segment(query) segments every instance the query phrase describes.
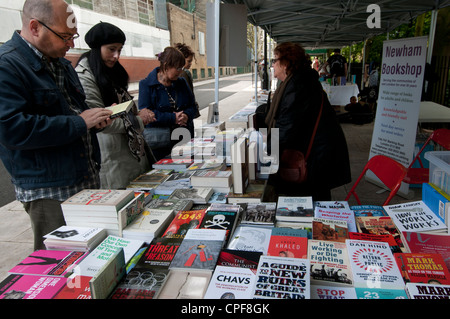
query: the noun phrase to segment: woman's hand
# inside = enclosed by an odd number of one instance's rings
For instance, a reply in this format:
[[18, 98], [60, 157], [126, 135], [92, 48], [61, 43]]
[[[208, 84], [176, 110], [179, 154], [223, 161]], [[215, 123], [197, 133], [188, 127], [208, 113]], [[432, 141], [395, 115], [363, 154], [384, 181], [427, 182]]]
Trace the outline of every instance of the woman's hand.
[[138, 116], [141, 117], [142, 120], [144, 125], [146, 125], [155, 121], [156, 121], [155, 115], [154, 112], [147, 108], [145, 108], [140, 110]]
[[180, 126], [186, 126], [188, 121], [188, 116], [184, 113], [182, 111], [180, 112], [175, 112], [176, 118], [176, 124]]

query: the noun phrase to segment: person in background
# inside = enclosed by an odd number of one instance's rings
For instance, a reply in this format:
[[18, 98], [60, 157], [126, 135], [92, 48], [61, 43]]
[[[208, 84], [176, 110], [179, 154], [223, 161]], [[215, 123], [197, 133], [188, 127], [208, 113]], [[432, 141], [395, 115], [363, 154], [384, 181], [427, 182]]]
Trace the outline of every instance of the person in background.
[[328, 65], [330, 69], [328, 76], [332, 78], [335, 77], [347, 77], [347, 60], [340, 53], [340, 49], [335, 49], [333, 54], [324, 64], [323, 69], [326, 70]]
[[[323, 107], [316, 135], [313, 141], [311, 152], [307, 162], [307, 181], [301, 184], [283, 181], [278, 173], [269, 176], [269, 184], [272, 185], [278, 195], [295, 196], [312, 196], [314, 200], [331, 200], [331, 189], [351, 182], [348, 148], [344, 134], [337, 120], [336, 115], [327, 98], [318, 79], [318, 74], [310, 65], [303, 48], [297, 44], [287, 42], [279, 44], [274, 51], [274, 76], [281, 82], [274, 94], [265, 121], [269, 130], [269, 138], [273, 135], [271, 131], [274, 127], [279, 130], [279, 151], [280, 159], [286, 150], [298, 150], [306, 154], [322, 103]], [[270, 146], [273, 141], [267, 145]]]
[[[83, 54], [77, 63], [76, 69], [86, 95], [86, 102], [90, 108], [104, 107], [125, 102], [134, 99], [128, 92], [129, 75], [119, 61], [121, 51], [126, 41], [126, 37], [122, 30], [112, 24], [101, 22], [92, 27], [84, 37], [91, 50]], [[109, 126], [98, 133], [102, 161], [100, 173], [101, 189], [122, 189], [127, 187], [132, 180], [151, 169], [149, 158], [153, 156], [150, 149], [146, 147], [146, 143], [142, 134], [145, 125], [155, 120], [153, 111], [145, 109], [138, 113], [137, 107], [135, 105], [129, 113], [118, 118]]]
[[[185, 79], [192, 92], [194, 94], [194, 98], [195, 100], [195, 96], [193, 82], [193, 78], [191, 72], [188, 70], [191, 68], [193, 59], [195, 58], [195, 54], [190, 47], [186, 45], [181, 43], [176, 43], [175, 47], [182, 52], [185, 58], [186, 62], [182, 72], [180, 76], [181, 77]], [[199, 106], [197, 102], [195, 102], [196, 109], [197, 109], [196, 113], [195, 118], [198, 118], [200, 115]]]
[[111, 124], [110, 116], [112, 112], [103, 108], [89, 108], [85, 101], [85, 96], [77, 75], [69, 61], [64, 58], [68, 50], [74, 47], [74, 41], [78, 36], [76, 22], [72, 9], [63, 0], [26, 0], [23, 5], [21, 30], [13, 33], [12, 38], [0, 47], [0, 156], [14, 183], [17, 200], [23, 203], [25, 210], [29, 214], [34, 235], [34, 249], [44, 249], [43, 236], [65, 224], [61, 203], [82, 190], [99, 187], [100, 152], [96, 135], [97, 129], [102, 129]]
[[[155, 113], [156, 121], [146, 125], [144, 132], [144, 137], [149, 144], [157, 160], [170, 155], [172, 148], [179, 140], [172, 140], [171, 137], [173, 130], [180, 127], [185, 128], [183, 136], [183, 140], [194, 137], [194, 127], [193, 122], [196, 112], [194, 96], [184, 79], [180, 78], [181, 73], [185, 64], [185, 59], [182, 53], [178, 49], [171, 47], [166, 47], [163, 52], [157, 55], [160, 65], [153, 70], [146, 78], [140, 81], [139, 86], [139, 109], [150, 109]], [[163, 135], [159, 136], [153, 128], [160, 129]], [[163, 139], [165, 143], [158, 143]]]

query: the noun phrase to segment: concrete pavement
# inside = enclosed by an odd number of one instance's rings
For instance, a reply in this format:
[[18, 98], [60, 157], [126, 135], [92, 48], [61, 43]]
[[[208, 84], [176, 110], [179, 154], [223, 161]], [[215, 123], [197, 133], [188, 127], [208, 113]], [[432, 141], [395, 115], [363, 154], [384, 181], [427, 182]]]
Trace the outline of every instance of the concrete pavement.
[[[0, 280], [3, 280], [8, 275], [8, 271], [33, 251], [33, 238], [31, 226], [28, 216], [24, 210], [21, 203], [14, 201], [0, 208]], [[350, 154], [353, 182], [358, 177], [368, 159], [373, 128], [373, 124], [357, 125], [347, 123], [342, 125], [344, 132], [346, 136]], [[246, 123], [238, 122], [228, 122], [228, 118], [250, 102], [255, 90], [251, 81], [242, 81], [238, 92], [227, 97], [219, 102], [219, 116], [221, 120], [226, 122], [227, 128], [246, 126]], [[358, 188], [358, 194], [363, 204], [381, 204], [387, 196], [386, 192], [380, 191], [379, 187], [363, 180]], [[333, 200], [343, 200], [353, 183], [334, 189], [332, 192]], [[421, 199], [420, 189], [415, 191], [411, 198], [406, 199], [396, 195], [391, 202], [392, 204]], [[202, 110], [200, 119], [205, 123], [208, 113], [208, 108]], [[352, 205], [356, 203], [349, 202]]]

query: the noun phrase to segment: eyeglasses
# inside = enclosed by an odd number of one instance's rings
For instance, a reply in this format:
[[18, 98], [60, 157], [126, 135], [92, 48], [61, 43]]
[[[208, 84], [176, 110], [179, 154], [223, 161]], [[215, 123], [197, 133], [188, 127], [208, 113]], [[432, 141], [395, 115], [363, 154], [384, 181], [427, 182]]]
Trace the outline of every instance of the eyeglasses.
[[64, 43], [67, 43], [68, 41], [72, 41], [78, 38], [79, 38], [79, 34], [77, 33], [69, 37], [64, 37], [59, 34], [53, 30], [44, 23], [36, 19], [37, 23], [38, 22], [47, 29], [53, 33], [58, 37], [64, 41]]
[[271, 63], [273, 64], [277, 62], [278, 61], [280, 60], [278, 59], [271, 59]]

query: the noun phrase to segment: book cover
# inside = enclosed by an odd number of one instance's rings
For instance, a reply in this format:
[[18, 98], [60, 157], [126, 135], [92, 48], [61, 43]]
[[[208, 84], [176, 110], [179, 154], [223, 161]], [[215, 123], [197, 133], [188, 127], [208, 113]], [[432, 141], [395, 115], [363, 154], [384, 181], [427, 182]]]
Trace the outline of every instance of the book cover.
[[217, 261], [217, 265], [229, 267], [238, 267], [250, 269], [254, 273], [256, 273], [257, 268], [259, 261], [259, 259], [263, 252], [246, 251], [242, 250], [235, 250], [223, 248], [220, 253]]
[[415, 253], [436, 253], [440, 254], [443, 258], [446, 264], [448, 269], [450, 270], [450, 235], [433, 233], [402, 232], [402, 237], [409, 251]]
[[15, 266], [9, 270], [9, 274], [31, 274], [36, 275], [59, 276], [63, 277], [68, 276], [72, 273], [74, 267], [78, 264], [87, 256], [87, 252], [48, 250], [37, 250], [32, 253]]
[[156, 162], [156, 163], [152, 164], [152, 168], [155, 169], [172, 169], [176, 171], [184, 171], [194, 162], [193, 159], [187, 158], [176, 158], [172, 159], [171, 157], [166, 157], [168, 158], [163, 158]]
[[0, 283], [0, 299], [53, 299], [56, 294], [65, 286], [67, 278], [37, 275], [11, 274]]
[[99, 244], [78, 266], [74, 271], [77, 274], [87, 276], [95, 277], [100, 270], [119, 250], [123, 249], [124, 252], [125, 264], [127, 264], [140, 248], [143, 244], [142, 240], [127, 239], [115, 236], [109, 235], [106, 239]]
[[170, 264], [178, 250], [180, 246], [183, 239], [181, 238], [154, 238], [145, 251], [143, 255], [139, 260], [136, 265], [136, 267], [141, 269], [148, 268], [156, 269], [161, 268], [169, 269]]
[[350, 207], [350, 208], [354, 213], [356, 218], [357, 217], [363, 217], [382, 216], [387, 216], [387, 214], [384, 209], [383, 206], [375, 205], [355, 205]]
[[354, 287], [338, 287], [323, 285], [319, 285], [311, 284], [311, 299], [335, 300], [340, 299], [358, 299]]
[[393, 205], [383, 206], [387, 213], [393, 220], [400, 232], [405, 231], [414, 231], [418, 232], [429, 231], [447, 231], [447, 226], [438, 218], [436, 214], [431, 211], [431, 209], [426, 206], [423, 201], [414, 201], [416, 202], [411, 202]]
[[388, 243], [392, 253], [398, 253], [402, 252], [397, 242], [392, 235], [388, 234], [382, 234], [378, 235], [376, 234], [358, 233], [350, 232], [349, 235], [349, 239], [361, 240], [370, 241], [379, 241]]
[[151, 174], [144, 174], [139, 176], [130, 183], [133, 184], [151, 184], [156, 185], [160, 184], [165, 181], [169, 178], [169, 175], [168, 175], [164, 173], [153, 173]]
[[314, 208], [318, 207], [326, 209], [350, 209], [350, 207], [348, 203], [348, 201], [315, 201], [314, 204]]
[[243, 225], [238, 225], [228, 243], [227, 248], [237, 250], [252, 251], [261, 252], [266, 255], [272, 231], [270, 228], [262, 227], [247, 226]]
[[118, 213], [119, 233], [119, 237], [123, 237], [123, 229], [132, 223], [144, 210], [145, 195], [144, 193], [140, 193], [133, 199], [121, 209], [120, 209]]
[[320, 285], [343, 286], [353, 286], [354, 282], [352, 270], [350, 264], [347, 248], [345, 243], [319, 240], [308, 240], [308, 258], [311, 264], [311, 283]]
[[315, 207], [314, 216], [315, 217], [325, 219], [338, 220], [347, 222], [348, 231], [355, 232], [357, 232], [357, 228], [355, 218], [355, 216], [353, 211], [349, 209], [339, 209], [327, 208]]
[[194, 187], [210, 187], [214, 188], [216, 187], [227, 188], [231, 187], [232, 183], [232, 172], [228, 170], [202, 170], [194, 172], [190, 179], [191, 185]]
[[396, 253], [394, 255], [396, 262], [405, 282], [426, 283], [433, 284], [450, 285], [450, 273], [444, 261], [443, 257], [439, 254], [411, 253]]
[[212, 276], [207, 290], [204, 296], [204, 299], [251, 299], [253, 295], [253, 287], [255, 282], [256, 276], [250, 269], [238, 267], [232, 267], [216, 266], [216, 267]]
[[354, 280], [354, 287], [373, 288], [396, 289], [404, 289], [404, 282], [401, 274], [396, 264], [395, 259], [387, 243], [381, 242], [364, 241], [348, 239], [346, 242], [349, 258]]
[[432, 284], [412, 283], [406, 283], [406, 291], [410, 299], [450, 299], [450, 285], [436, 285]]
[[186, 234], [189, 229], [194, 229], [199, 228], [202, 221], [206, 213], [206, 209], [197, 209], [199, 210], [179, 211], [173, 219], [165, 231], [162, 237], [175, 238], [184, 238]]
[[111, 257], [105, 262], [92, 278], [89, 283], [92, 299], [107, 299], [121, 280], [126, 274], [126, 265], [124, 251], [123, 247], [118, 249], [120, 250], [115, 251]]
[[169, 210], [173, 211], [174, 214], [178, 213], [178, 211], [183, 210], [189, 210], [191, 209], [193, 205], [193, 201], [191, 200], [176, 200], [168, 199], [156, 198], [154, 199], [153, 199], [147, 204], [145, 208], [148, 209], [165, 210]]
[[398, 289], [388, 289], [378, 288], [356, 287], [355, 290], [356, 295], [356, 299], [372, 299], [376, 300], [389, 299], [408, 299], [408, 296], [404, 288]]
[[238, 218], [238, 212], [234, 211], [210, 210], [208, 209], [206, 212], [204, 217], [201, 223], [199, 228], [212, 229], [221, 229], [226, 231], [225, 241], [228, 240], [236, 225]]
[[158, 295], [168, 276], [169, 270], [161, 268], [152, 268], [148, 267], [144, 268], [135, 267], [125, 276], [122, 279], [114, 289], [113, 293], [110, 295], [109, 299], [120, 299], [122, 300], [127, 299], [131, 300], [132, 299], [157, 299]]
[[374, 216], [370, 217], [355, 217], [358, 232], [367, 234], [384, 235], [392, 235], [400, 248], [404, 253], [407, 247], [403, 244], [401, 232], [399, 231], [391, 217], [387, 216]]
[[66, 200], [61, 205], [64, 214], [74, 211], [81, 213], [94, 211], [98, 214], [101, 212], [114, 212], [111, 214], [107, 214], [107, 216], [117, 217], [117, 211], [123, 207], [131, 200], [135, 197], [133, 190], [112, 190], [90, 189], [85, 189]]
[[345, 242], [346, 239], [349, 238], [349, 232], [347, 222], [343, 220], [336, 220], [320, 218], [314, 217], [312, 224], [313, 231], [312, 233], [313, 239], [320, 240], [325, 240], [341, 242]]
[[310, 299], [310, 264], [308, 259], [290, 258], [270, 256], [261, 256], [258, 266], [253, 298], [256, 299]]
[[173, 214], [172, 210], [145, 209], [131, 224], [124, 228], [122, 234], [123, 238], [132, 239], [136, 239], [144, 241], [146, 243], [150, 243], [153, 238], [161, 236], [168, 226], [173, 219]]
[[133, 106], [134, 105], [134, 101], [132, 100], [110, 106], [104, 108], [113, 112], [110, 116], [111, 119], [113, 119], [121, 116], [129, 112]]
[[434, 184], [426, 183], [422, 183], [422, 200], [436, 215], [443, 223], [449, 226], [449, 217], [450, 203], [450, 196], [443, 191]]
[[293, 197], [279, 196], [277, 201], [276, 218], [277, 221], [297, 221], [301, 222], [305, 221], [312, 222], [314, 215], [314, 209], [312, 197], [309, 196], [305, 197]]
[[252, 225], [273, 227], [275, 223], [276, 206], [276, 202], [264, 202], [262, 203], [249, 203], [242, 217], [241, 224]]
[[214, 270], [219, 254], [223, 246], [226, 232], [225, 230], [211, 229], [189, 229], [186, 234], [171, 263], [169, 269], [179, 269], [192, 271], [199, 270], [205, 271], [206, 270]]
[[53, 299], [70, 299], [72, 300], [77, 299], [81, 300], [88, 299], [92, 299], [90, 291], [90, 287], [89, 283], [92, 277], [76, 275], [75, 274], [68, 278], [65, 286], [55, 295]]
[[267, 254], [269, 256], [274, 256], [306, 259], [308, 256], [307, 252], [308, 246], [308, 240], [306, 236], [299, 236], [293, 232], [297, 231], [292, 229], [288, 233], [288, 229], [272, 228], [272, 232], [268, 247]]
[[106, 230], [101, 228], [96, 228], [73, 226], [62, 226], [57, 229], [44, 236], [44, 243], [47, 250], [65, 250], [90, 251], [100, 242], [106, 238]]
[[203, 204], [207, 203], [211, 196], [213, 192], [213, 189], [209, 187], [192, 187], [190, 188], [178, 188], [173, 191], [169, 197], [169, 199], [184, 200], [186, 199], [191, 200], [196, 204]]

